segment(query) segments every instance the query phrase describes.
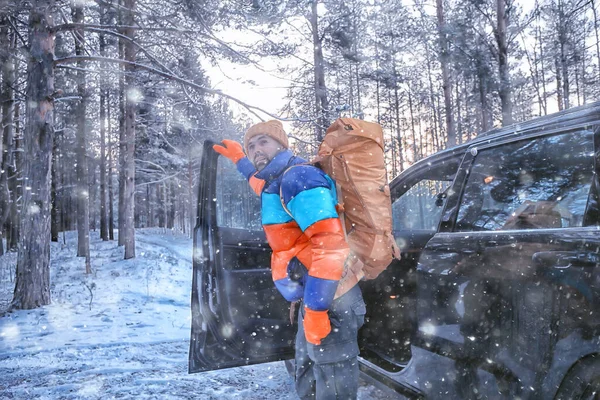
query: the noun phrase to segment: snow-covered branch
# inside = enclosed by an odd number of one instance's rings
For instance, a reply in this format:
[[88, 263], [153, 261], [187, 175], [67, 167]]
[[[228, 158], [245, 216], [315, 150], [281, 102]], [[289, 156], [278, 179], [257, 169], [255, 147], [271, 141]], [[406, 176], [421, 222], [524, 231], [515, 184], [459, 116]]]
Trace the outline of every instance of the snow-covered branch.
[[148, 185], [162, 182], [168, 180], [177, 176], [181, 174], [182, 172], [180, 171], [173, 174], [160, 179], [154, 181], [144, 182], [138, 183], [140, 182], [136, 182], [136, 187], [138, 187], [144, 185]]
[[[149, 164], [161, 170], [165, 173], [167, 173], [167, 171], [160, 165], [150, 161], [146, 160], [139, 159], [135, 159], [135, 162], [137, 162]], [[152, 171], [155, 172], [157, 171]]]
[[55, 60], [55, 65], [59, 66], [80, 61], [88, 61], [107, 62], [133, 66], [133, 67], [150, 72], [193, 88], [207, 94], [217, 95], [233, 101], [241, 105], [262, 121], [265, 120], [256, 111], [263, 113], [269, 117], [283, 121], [300, 121], [297, 119], [286, 119], [267, 111], [260, 107], [251, 105], [219, 90], [214, 90], [187, 80], [171, 73], [165, 72], [150, 66], [115, 58], [95, 56], [68, 56], [70, 57], [60, 58]]

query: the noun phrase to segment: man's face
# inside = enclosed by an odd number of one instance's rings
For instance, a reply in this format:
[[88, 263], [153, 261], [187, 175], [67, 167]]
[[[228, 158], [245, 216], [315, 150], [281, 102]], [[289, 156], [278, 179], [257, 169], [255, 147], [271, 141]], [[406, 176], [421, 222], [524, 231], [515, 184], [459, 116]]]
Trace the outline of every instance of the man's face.
[[267, 135], [257, 135], [249, 140], [247, 149], [248, 153], [247, 155], [258, 171], [262, 170], [273, 158], [276, 154], [282, 150], [283, 146], [279, 142]]

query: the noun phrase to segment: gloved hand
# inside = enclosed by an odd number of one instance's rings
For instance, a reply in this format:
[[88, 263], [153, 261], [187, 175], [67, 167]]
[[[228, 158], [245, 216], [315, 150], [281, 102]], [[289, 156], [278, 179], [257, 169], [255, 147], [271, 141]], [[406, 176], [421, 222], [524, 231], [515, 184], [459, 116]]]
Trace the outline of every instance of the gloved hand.
[[228, 158], [235, 164], [240, 160], [245, 157], [245, 155], [241, 144], [235, 141], [226, 139], [222, 141], [223, 145], [213, 145], [213, 149], [218, 153]]
[[322, 340], [331, 332], [331, 326], [327, 310], [321, 311], [316, 311], [305, 307], [304, 323], [303, 323], [306, 340], [313, 345], [320, 345]]

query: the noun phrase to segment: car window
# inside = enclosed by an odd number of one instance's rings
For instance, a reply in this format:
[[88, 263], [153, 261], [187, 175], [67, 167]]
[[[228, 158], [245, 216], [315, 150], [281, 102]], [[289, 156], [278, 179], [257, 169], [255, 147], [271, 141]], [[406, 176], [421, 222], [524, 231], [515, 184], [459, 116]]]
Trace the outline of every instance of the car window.
[[593, 132], [586, 130], [576, 132], [511, 143], [496, 148], [480, 151], [476, 156], [466, 183], [457, 218], [456, 231], [560, 228], [582, 226], [594, 171], [594, 157]]
[[224, 157], [219, 157], [217, 167], [217, 183], [216, 187], [217, 217], [217, 226], [221, 227], [242, 229], [254, 231], [261, 231], [260, 206], [260, 199], [250, 188], [247, 182], [232, 163]]
[[395, 231], [404, 230], [425, 230], [436, 231], [440, 218], [446, 196], [446, 191], [453, 181], [449, 180], [442, 180], [424, 179], [415, 184], [392, 204], [393, 220], [393, 228]]

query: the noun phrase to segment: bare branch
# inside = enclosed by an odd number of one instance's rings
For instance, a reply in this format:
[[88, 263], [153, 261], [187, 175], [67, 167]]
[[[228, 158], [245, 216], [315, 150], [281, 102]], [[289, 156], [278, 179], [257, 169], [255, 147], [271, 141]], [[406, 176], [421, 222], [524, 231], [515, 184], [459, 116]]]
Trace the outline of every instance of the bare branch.
[[63, 97], [55, 98], [55, 101], [59, 102], [62, 101], [79, 100], [81, 100], [81, 97], [79, 96], [65, 96], [67, 97]]
[[488, 21], [493, 30], [495, 36], [496, 34], [497, 28], [494, 21], [491, 16], [481, 9], [481, 7], [477, 4], [476, 3], [472, 3], [472, 4]]
[[178, 153], [180, 153], [180, 149], [171, 144], [167, 138], [162, 131], [159, 130], [151, 127], [148, 127], [148, 128], [151, 132], [158, 133], [165, 141], [168, 146]]
[[158, 183], [162, 182], [177, 176], [181, 174], [183, 172], [181, 171], [180, 171], [173, 174], [157, 180], [153, 181], [140, 183], [136, 182], [136, 187], [142, 186], [143, 185], [147, 185], [151, 184]]
[[[213, 34], [208, 34], [205, 32], [195, 30], [183, 29], [171, 27], [142, 27], [138, 26], [116, 25], [90, 24], [69, 23], [65, 23], [57, 26], [52, 31], [57, 32], [78, 29], [100, 32], [111, 34], [115, 34], [115, 32], [110, 29], [119, 30], [123, 30], [127, 29], [132, 30], [156, 32], [165, 32], [178, 33], [184, 35], [194, 35], [193, 39], [201, 36], [214, 41], [248, 62], [253, 62], [250, 59], [233, 48], [227, 43], [217, 37]], [[99, 29], [104, 31], [96, 31]]]
[[[84, 37], [81, 37], [77, 31], [71, 31], [71, 35], [72, 35], [75, 42], [81, 44], [82, 47], [85, 52], [90, 56], [90, 52], [84, 47], [86, 45]], [[62, 9], [58, 10], [63, 20], [66, 24], [67, 19]]]
[[508, 43], [512, 43], [515, 38], [520, 34], [535, 20], [536, 16], [536, 15], [539, 11], [539, 5], [536, 4], [536, 8], [532, 11], [528, 19], [524, 23], [519, 25], [518, 28], [514, 34], [508, 38]]
[[140, 49], [149, 59], [151, 61], [161, 67], [165, 71], [171, 74], [175, 74], [171, 70], [161, 63], [147, 50], [141, 45], [134, 40], [127, 36], [113, 31], [101, 29], [90, 28], [89, 30], [96, 33], [100, 33], [112, 35], [129, 42]]
[[319, 143], [314, 141], [309, 141], [305, 140], [293, 135], [289, 135], [288, 133], [288, 137], [293, 139], [299, 142], [310, 145], [316, 147], [320, 146], [319, 145]]
[[[312, 42], [312, 35], [309, 35], [304, 32], [303, 32], [297, 27], [291, 23], [286, 19], [284, 22], [301, 36], [305, 41]], [[308, 24], [309, 30], [310, 33], [310, 24]], [[308, 22], [308, 19], [306, 19], [306, 22]]]
[[17, 28], [14, 24], [11, 17], [7, 18], [7, 19], [13, 30], [24, 46], [27, 46], [27, 42], [19, 32]]
[[265, 120], [255, 111], [259, 111], [272, 118], [284, 121], [289, 121], [289, 120], [276, 115], [259, 107], [251, 105], [221, 91], [208, 88], [182, 78], [170, 73], [165, 72], [144, 64], [135, 63], [120, 59], [95, 56], [72, 56], [54, 60], [55, 65], [59, 66], [65, 64], [81, 61], [92, 61], [118, 63], [118, 64], [129, 65], [139, 69], [147, 71], [196, 89], [204, 93], [221, 96], [241, 105], [262, 121]]
[[[247, 29], [261, 36], [270, 43], [275, 45], [279, 45], [277, 43], [272, 40], [262, 33], [251, 28]], [[303, 62], [304, 64], [308, 65], [312, 65], [312, 62], [310, 62], [304, 59], [297, 55], [297, 54], [294, 53], [289, 55]], [[295, 29], [297, 29], [290, 24], [286, 21], [286, 22]], [[309, 39], [312, 40], [312, 38]]]
[[[136, 162], [146, 163], [156, 167], [157, 168], [161, 170], [165, 173], [167, 172], [163, 167], [157, 164], [147, 160], [137, 159], [135, 159], [135, 163]], [[156, 170], [154, 170], [151, 172], [156, 172]]]
[[593, 2], [590, 0], [584, 1], [586, 2], [581, 2], [576, 5], [576, 8], [569, 12], [566, 16], [568, 18], [569, 18], [574, 15], [579, 11], [587, 6]]

